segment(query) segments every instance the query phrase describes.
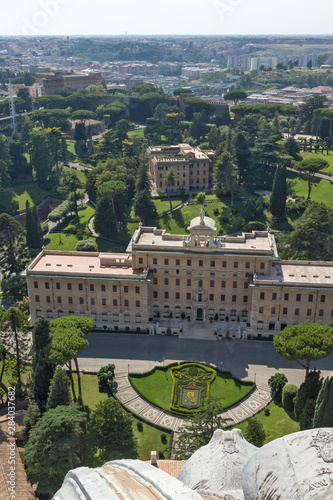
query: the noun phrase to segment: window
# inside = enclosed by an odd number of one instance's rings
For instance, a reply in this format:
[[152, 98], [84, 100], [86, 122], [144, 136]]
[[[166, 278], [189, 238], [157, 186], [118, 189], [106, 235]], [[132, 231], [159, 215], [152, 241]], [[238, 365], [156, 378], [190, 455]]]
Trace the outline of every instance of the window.
[[139, 308], [140, 306], [140, 302], [138, 299], [136, 302], [136, 307]]
[[288, 311], [288, 308], [283, 308], [283, 315], [287, 315]]
[[324, 310], [323, 309], [319, 309], [319, 317], [323, 317], [324, 313]]
[[180, 259], [176, 259], [176, 266], [180, 266]]
[[49, 303], [51, 302], [51, 297], [50, 296], [46, 296], [46, 302]]
[[180, 279], [177, 278], [175, 281], [176, 286], [180, 286]]
[[117, 307], [117, 299], [113, 299], [113, 306], [116, 307]]
[[265, 263], [260, 263], [260, 269], [263, 270], [265, 269]]
[[158, 283], [158, 279], [157, 278], [153, 278], [153, 284], [157, 285]]
[[215, 261], [211, 261], [210, 265], [211, 267], [215, 267]]
[[199, 267], [203, 267], [203, 260], [199, 260]]
[[214, 280], [210, 280], [210, 287], [213, 288], [214, 288], [214, 284], [215, 284]]
[[250, 268], [250, 262], [246, 262], [245, 264], [245, 268], [248, 269]]
[[214, 301], [214, 294], [210, 294], [209, 296], [209, 300], [212, 301]]
[[128, 300], [124, 300], [124, 306], [127, 307], [129, 306], [129, 301]]
[[169, 298], [169, 292], [164, 292], [164, 298], [167, 299]]
[[94, 291], [94, 285], [92, 284], [90, 284], [90, 291]]
[[248, 296], [243, 296], [243, 302], [246, 303], [248, 302]]
[[233, 266], [234, 268], [238, 268], [238, 262], [234, 262]]
[[231, 317], [234, 318], [236, 317], [236, 313], [237, 313], [235, 309], [231, 310]]
[[236, 295], [232, 295], [232, 302], [236, 302], [237, 298]]
[[71, 283], [67, 283], [67, 290], [72, 290], [72, 284]]
[[124, 322], [128, 323], [129, 321], [130, 323], [130, 314], [126, 313], [125, 315], [124, 313]]
[[299, 316], [300, 310], [299, 308], [295, 308], [295, 316]]
[[221, 283], [221, 287], [224, 288], [226, 287], [226, 282], [224, 279]]
[[68, 302], [69, 304], [73, 304], [73, 300], [72, 297], [68, 297]]
[[287, 301], [289, 300], [289, 293], [285, 293], [284, 296], [284, 300]]
[[222, 267], [225, 268], [227, 267], [227, 262], [226, 261], [222, 261]]
[[312, 309], [307, 309], [307, 316], [311, 316], [312, 312]]
[[35, 298], [35, 302], [40, 302], [40, 300], [39, 295], [36, 295]]
[[272, 300], [277, 300], [277, 293], [273, 292], [275, 293], [272, 293]]
[[164, 265], [169, 265], [169, 259], [164, 259]]
[[262, 306], [260, 307], [259, 308], [259, 313], [262, 314], [264, 313], [264, 307]]
[[36, 281], [34, 281], [34, 288], [38, 288], [38, 282]]
[[153, 292], [153, 297], [156, 298], [158, 298], [158, 292], [156, 291]]
[[168, 278], [164, 278], [164, 285], [169, 285], [169, 279]]
[[153, 264], [156, 265], [157, 265], [157, 258], [153, 258]]
[[101, 291], [104, 292], [106, 291], [106, 286], [105, 285], [101, 285]]
[[187, 293], [186, 296], [187, 300], [190, 300], [191, 298], [191, 293]]
[[143, 264], [143, 258], [140, 257], [139, 260], [139, 264]]
[[198, 281], [198, 285], [201, 289], [203, 285], [203, 281], [201, 279]]
[[242, 318], [247, 318], [248, 316], [248, 311], [247, 310], [243, 310], [242, 313]]
[[270, 331], [274, 331], [275, 329], [275, 323], [274, 322], [270, 322], [269, 325], [269, 329]]
[[191, 266], [191, 260], [187, 260], [187, 266]]
[[237, 282], [235, 281], [233, 281], [233, 285], [232, 285], [234, 289], [237, 288]]
[[117, 286], [115, 285], [112, 286], [112, 290], [115, 294], [117, 291]]
[[309, 294], [308, 299], [309, 302], [313, 302], [313, 294]]
[[224, 302], [225, 300], [225, 296], [223, 293], [221, 296], [221, 301]]
[[249, 285], [249, 283], [248, 282], [244, 282], [244, 289], [248, 289]]
[[301, 301], [301, 294], [297, 294], [296, 297], [296, 301]]
[[83, 289], [83, 284], [79, 284], [78, 287], [79, 291], [82, 291]]
[[61, 297], [59, 296], [57, 296], [57, 303], [60, 304], [61, 302]]
[[56, 284], [56, 289], [60, 290], [60, 284], [58, 281]]
[[104, 297], [102, 300], [102, 305], [105, 306], [106, 306], [106, 300]]
[[321, 303], [325, 303], [325, 300], [326, 296], [325, 295], [321, 295], [320, 301]]
[[257, 330], [263, 330], [263, 323], [262, 321], [258, 321], [257, 326]]
[[276, 310], [276, 308], [275, 307], [271, 307], [271, 314], [275, 314]]
[[95, 304], [95, 300], [96, 299], [92, 298], [90, 300], [91, 305], [94, 306]]
[[180, 299], [180, 294], [181, 293], [177, 292], [175, 294], [175, 299], [178, 300]]
[[79, 303], [82, 305], [84, 302], [84, 300], [81, 296], [79, 299]]
[[124, 293], [128, 293], [128, 286], [124, 286]]
[[263, 300], [265, 299], [265, 293], [264, 292], [260, 292], [260, 299]]
[[137, 286], [135, 288], [135, 293], [138, 294], [140, 293], [140, 288], [141, 287]]
[[191, 279], [187, 279], [187, 286], [191, 286]]

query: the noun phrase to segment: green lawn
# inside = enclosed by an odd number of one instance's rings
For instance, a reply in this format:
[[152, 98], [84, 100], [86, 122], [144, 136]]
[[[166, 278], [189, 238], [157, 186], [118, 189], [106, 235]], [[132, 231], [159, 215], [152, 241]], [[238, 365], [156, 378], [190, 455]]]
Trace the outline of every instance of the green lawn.
[[333, 172], [333, 156], [327, 155], [326, 154], [322, 155], [321, 153], [313, 153], [304, 152], [300, 153], [303, 158], [317, 158], [319, 157], [325, 160], [329, 163], [329, 167], [323, 171], [328, 173]]
[[26, 180], [17, 180], [12, 182], [12, 188], [6, 189], [5, 193], [1, 197], [0, 208], [7, 212], [10, 212], [10, 207], [12, 200], [16, 199], [19, 203], [19, 210], [21, 211], [25, 210], [26, 203], [27, 199], [31, 205], [36, 205], [43, 199], [48, 196], [54, 197], [56, 193], [54, 188], [48, 191], [39, 187], [37, 183], [33, 180], [32, 176], [27, 176]]
[[[270, 411], [270, 415], [266, 416], [263, 410], [256, 415], [256, 419], [257, 417], [263, 425], [266, 433], [266, 437], [265, 444], [273, 440], [288, 434], [300, 431], [300, 425], [295, 419], [293, 412], [286, 411], [282, 406], [282, 404], [272, 401], [267, 407]], [[236, 425], [244, 434], [248, 423], [245, 421]]]
[[129, 138], [130, 139], [136, 136], [142, 138], [144, 137], [144, 128], [140, 128], [138, 129], [132, 130], [127, 133], [127, 134]]
[[[76, 234], [66, 234], [55, 232], [51, 232], [44, 240], [44, 244], [47, 250], [51, 250], [74, 251], [79, 240], [79, 238]], [[126, 245], [122, 245], [119, 243], [114, 243], [104, 240], [101, 238], [95, 238], [92, 236], [84, 236], [80, 239], [91, 239], [97, 242], [98, 250], [100, 252], [108, 252], [123, 253], [126, 249]]]
[[[87, 447], [83, 464], [90, 467], [97, 467], [102, 465], [108, 460], [124, 458], [138, 458], [141, 460], [150, 460], [150, 451], [156, 450], [158, 454], [162, 451], [167, 459], [170, 455], [168, 448], [171, 442], [171, 431], [158, 429], [152, 426], [147, 423], [143, 423], [143, 430], [140, 432], [137, 424], [141, 421], [133, 415], [133, 425], [135, 438], [137, 439], [137, 453], [130, 448], [123, 450], [109, 452], [105, 452], [98, 448], [97, 437], [94, 427], [94, 412], [98, 403], [108, 398], [109, 394], [99, 392], [97, 379], [97, 375], [87, 374], [81, 374], [83, 402], [88, 413], [87, 430]], [[167, 444], [163, 444], [161, 438], [162, 433], [167, 436]], [[77, 378], [74, 372], [75, 389], [77, 393]]]
[[[312, 182], [311, 199], [313, 201], [321, 202], [329, 206], [333, 207], [333, 195], [332, 197], [333, 188], [330, 180], [322, 179], [315, 178]], [[305, 175], [300, 175], [296, 173], [289, 171], [287, 174], [287, 179], [289, 180], [288, 187], [288, 194], [295, 196], [307, 196], [308, 188], [307, 179]]]
[[[170, 409], [170, 403], [173, 384], [170, 373], [172, 367], [164, 368], [157, 367], [154, 372], [144, 377], [139, 377], [131, 376], [130, 380], [133, 386], [143, 397], [157, 406], [165, 410], [173, 413]], [[211, 385], [211, 397], [219, 397], [223, 398], [221, 403], [224, 408], [231, 406], [247, 395], [252, 390], [253, 386], [245, 384], [232, 378], [228, 373], [217, 372], [217, 376]]]

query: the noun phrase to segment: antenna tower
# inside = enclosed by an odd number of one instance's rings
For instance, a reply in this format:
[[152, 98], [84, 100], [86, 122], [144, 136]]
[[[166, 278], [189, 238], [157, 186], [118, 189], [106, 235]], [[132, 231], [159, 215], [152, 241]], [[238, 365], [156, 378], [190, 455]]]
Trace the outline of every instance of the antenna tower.
[[10, 102], [10, 106], [9, 106], [11, 118], [12, 125], [13, 131], [16, 131], [17, 130], [17, 126], [16, 115], [15, 105], [14, 101], [12, 87], [10, 79], [9, 81], [9, 86]]

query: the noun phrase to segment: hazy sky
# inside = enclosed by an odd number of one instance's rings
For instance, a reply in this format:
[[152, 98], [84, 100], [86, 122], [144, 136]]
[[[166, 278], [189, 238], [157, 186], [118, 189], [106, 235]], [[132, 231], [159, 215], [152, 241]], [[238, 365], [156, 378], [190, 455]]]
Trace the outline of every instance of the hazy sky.
[[50, 35], [95, 34], [116, 35], [128, 33], [129, 35], [142, 34], [212, 34], [332, 34], [332, 24], [333, 4], [332, 0], [298, 0], [203, 0], [170, 0], [163, 2], [156, 0], [17, 0], [13, 2], [3, 2], [0, 11], [0, 35]]

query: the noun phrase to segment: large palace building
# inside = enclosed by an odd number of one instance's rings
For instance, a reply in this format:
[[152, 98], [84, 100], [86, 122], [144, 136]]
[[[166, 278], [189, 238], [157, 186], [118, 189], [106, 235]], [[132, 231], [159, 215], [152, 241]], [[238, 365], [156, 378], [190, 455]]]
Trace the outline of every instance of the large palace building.
[[171, 320], [180, 325], [183, 320], [198, 321], [212, 319], [225, 331], [233, 327], [242, 337], [255, 336], [272, 336], [288, 325], [309, 322], [317, 322], [333, 326], [333, 262], [279, 261], [274, 236], [271, 232], [244, 233], [239, 236], [215, 236], [215, 220], [205, 216], [202, 209], [200, 216], [192, 220], [189, 229], [189, 235], [173, 235], [154, 227], [140, 227], [135, 231], [125, 254], [49, 251], [43, 250], [26, 269], [32, 323], [40, 317], [52, 319], [71, 314], [88, 316], [94, 318], [96, 328], [127, 331], [144, 330], [157, 331]]

